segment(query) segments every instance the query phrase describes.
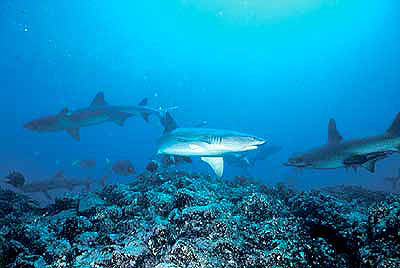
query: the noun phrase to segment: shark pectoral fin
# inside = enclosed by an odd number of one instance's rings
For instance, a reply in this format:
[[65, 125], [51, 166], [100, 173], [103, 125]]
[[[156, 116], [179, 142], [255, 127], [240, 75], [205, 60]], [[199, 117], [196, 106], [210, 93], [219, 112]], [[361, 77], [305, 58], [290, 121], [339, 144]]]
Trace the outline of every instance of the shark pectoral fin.
[[71, 135], [75, 140], [79, 141], [80, 139], [80, 137], [79, 128], [68, 128], [70, 129], [66, 129], [67, 133]]
[[146, 122], [149, 123], [149, 115], [151, 114], [147, 113], [143, 112], [142, 114], [141, 112], [141, 115]]
[[42, 191], [42, 192], [45, 196], [47, 199], [52, 200], [52, 198], [48, 192], [46, 191]]
[[118, 113], [113, 113], [111, 117], [111, 120], [120, 126], [123, 126], [126, 119], [132, 116], [133, 115], [129, 113], [117, 112]]
[[212, 168], [218, 177], [222, 177], [223, 173], [223, 169], [224, 165], [223, 158], [221, 157], [201, 157], [201, 160], [209, 164]]
[[376, 161], [375, 159], [373, 160], [368, 161], [363, 164], [362, 163], [362, 167], [363, 167], [369, 171], [369, 172], [374, 173], [375, 171], [375, 167], [377, 159]]

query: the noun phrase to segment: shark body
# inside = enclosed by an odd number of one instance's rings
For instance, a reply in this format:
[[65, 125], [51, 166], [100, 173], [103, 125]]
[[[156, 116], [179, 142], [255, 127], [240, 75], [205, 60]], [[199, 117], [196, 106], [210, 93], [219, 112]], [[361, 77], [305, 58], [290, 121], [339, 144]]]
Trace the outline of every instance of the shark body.
[[66, 178], [63, 172], [61, 171], [56, 173], [53, 177], [46, 179], [39, 180], [29, 183], [26, 182], [24, 177], [22, 180], [18, 177], [12, 176], [7, 176], [4, 182], [13, 186], [21, 191], [25, 193], [43, 193], [48, 199], [52, 199], [48, 191], [62, 189], [72, 190], [76, 187], [84, 186], [86, 189], [90, 189], [90, 185], [97, 184], [104, 186], [107, 176], [105, 176], [100, 180], [96, 180], [89, 178], [82, 179], [74, 178]]
[[84, 127], [101, 124], [107, 122], [113, 122], [121, 126], [122, 126], [127, 118], [135, 116], [141, 115], [147, 123], [150, 115], [154, 114], [161, 119], [161, 110], [151, 108], [147, 106], [147, 99], [143, 99], [137, 106], [120, 106], [110, 105], [105, 101], [103, 92], [99, 92], [95, 97], [89, 107], [72, 111], [65, 108], [57, 115], [49, 116], [34, 120], [24, 125], [24, 127], [33, 131], [42, 132], [65, 131], [69, 133], [75, 140], [80, 140], [80, 136], [79, 131], [81, 127]]
[[223, 158], [224, 156], [232, 153], [243, 152], [256, 149], [261, 145], [265, 143], [265, 140], [255, 136], [239, 132], [228, 130], [204, 128], [179, 128], [174, 120], [167, 111], [165, 117], [164, 124], [165, 128], [164, 135], [158, 140], [158, 154], [162, 154], [193, 157], [191, 156], [198, 156], [212, 167], [217, 176], [221, 177], [223, 173]]
[[290, 158], [285, 165], [303, 168], [326, 169], [346, 168], [351, 167], [356, 168], [360, 166], [371, 172], [375, 172], [375, 166], [377, 161], [385, 158], [397, 152], [400, 152], [400, 112], [390, 127], [384, 134], [360, 139], [351, 140], [346, 142], [342, 142], [343, 138], [337, 130], [335, 120], [331, 119], [328, 126], [328, 144], [305, 153], [297, 157]]

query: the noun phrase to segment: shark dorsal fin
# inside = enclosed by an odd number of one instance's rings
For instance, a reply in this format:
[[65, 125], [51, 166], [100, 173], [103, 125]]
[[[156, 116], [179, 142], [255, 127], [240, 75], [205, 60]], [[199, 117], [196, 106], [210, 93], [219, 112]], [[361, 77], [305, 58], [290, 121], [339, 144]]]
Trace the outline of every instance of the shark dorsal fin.
[[146, 106], [148, 102], [148, 100], [149, 99], [145, 98], [140, 102], [139, 103], [138, 105], [141, 106]]
[[223, 174], [224, 162], [222, 157], [201, 157], [201, 160], [209, 164], [214, 171], [215, 173], [218, 177], [222, 177]]
[[164, 122], [163, 122], [165, 129], [164, 128], [164, 133], [167, 133], [172, 131], [178, 127], [175, 121], [172, 117], [169, 112], [166, 112], [165, 115]]
[[400, 114], [399, 112], [396, 116], [395, 120], [393, 122], [390, 127], [387, 131], [388, 134], [391, 135], [396, 136], [400, 136]]
[[331, 145], [336, 145], [340, 143], [343, 139], [343, 138], [339, 132], [336, 127], [336, 123], [334, 119], [330, 119], [329, 121], [328, 128], [328, 144]]
[[104, 98], [104, 92], [99, 92], [95, 97], [92, 102], [90, 106], [102, 106], [107, 105], [107, 103]]

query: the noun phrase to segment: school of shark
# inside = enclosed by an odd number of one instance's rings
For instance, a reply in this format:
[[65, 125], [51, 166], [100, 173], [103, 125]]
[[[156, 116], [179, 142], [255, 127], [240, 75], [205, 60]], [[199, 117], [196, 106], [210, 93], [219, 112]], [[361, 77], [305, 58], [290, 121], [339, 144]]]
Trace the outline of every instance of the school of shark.
[[[122, 126], [128, 118], [135, 116], [142, 116], [147, 123], [149, 116], [155, 115], [164, 127], [164, 134], [159, 138], [157, 154], [162, 154], [176, 156], [199, 157], [211, 166], [217, 176], [222, 177], [224, 166], [224, 157], [229, 161], [241, 161], [250, 165], [250, 161], [240, 154], [242, 153], [258, 149], [268, 141], [264, 138], [232, 130], [216, 129], [207, 128], [203, 126], [195, 127], [179, 127], [168, 110], [156, 109], [147, 106], [147, 99], [143, 99], [138, 105], [126, 106], [109, 105], [105, 100], [103, 92], [99, 92], [88, 107], [72, 111], [66, 108], [56, 115], [52, 115], [37, 119], [25, 124], [25, 128], [38, 132], [65, 131], [75, 139], [80, 141], [79, 128], [105, 123], [110, 121]], [[328, 140], [326, 144], [295, 157], [289, 159], [284, 165], [300, 168], [327, 169], [346, 168], [355, 168], [362, 167], [371, 172], [375, 172], [375, 166], [377, 161], [384, 159], [395, 153], [400, 152], [400, 112], [388, 130], [380, 135], [345, 141], [337, 129], [335, 119], [330, 119], [328, 126]]]
[[[24, 128], [37, 132], [49, 132], [66, 131], [73, 139], [80, 141], [80, 128], [112, 122], [122, 127], [128, 118], [140, 116], [148, 123], [150, 115], [156, 117], [164, 128], [164, 131], [157, 141], [157, 150], [155, 154], [164, 156], [163, 161], [170, 164], [191, 163], [191, 157], [197, 157], [209, 165], [217, 177], [222, 177], [224, 172], [224, 162], [246, 170], [254, 165], [256, 161], [263, 160], [269, 156], [280, 151], [283, 147], [277, 146], [267, 146], [267, 138], [232, 130], [207, 128], [205, 121], [195, 126], [183, 127], [179, 126], [170, 113], [175, 107], [164, 109], [156, 109], [148, 106], [147, 97], [138, 104], [129, 106], [110, 105], [105, 99], [103, 92], [98, 92], [88, 107], [75, 110], [63, 109], [57, 114], [39, 118], [25, 124]], [[351, 168], [356, 170], [361, 167], [372, 173], [376, 171], [376, 163], [400, 151], [400, 113], [398, 113], [390, 127], [382, 134], [374, 136], [345, 141], [338, 130], [334, 119], [329, 119], [327, 143], [294, 157], [290, 157], [283, 165], [300, 169], [326, 169]], [[21, 173], [11, 172], [6, 178], [5, 182], [24, 192], [41, 192], [50, 199], [48, 191], [54, 189], [71, 189], [77, 186], [85, 186], [88, 190], [91, 184], [97, 184], [104, 185], [109, 174], [97, 180], [91, 178], [81, 179], [70, 179], [65, 177], [61, 170], [55, 175], [48, 179], [28, 184]], [[135, 171], [129, 160], [119, 160], [112, 165], [111, 171], [121, 176], [131, 176]], [[92, 160], [82, 160], [72, 162], [82, 168], [93, 168], [97, 163]], [[259, 151], [256, 155], [251, 158], [245, 154], [250, 151]]]

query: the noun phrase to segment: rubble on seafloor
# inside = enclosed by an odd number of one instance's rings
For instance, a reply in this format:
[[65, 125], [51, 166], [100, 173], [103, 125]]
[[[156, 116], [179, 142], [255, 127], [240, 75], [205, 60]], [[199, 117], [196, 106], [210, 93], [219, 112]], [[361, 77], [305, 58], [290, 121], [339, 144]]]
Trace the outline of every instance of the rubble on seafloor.
[[50, 267], [113, 268], [153, 267], [157, 268], [246, 267], [260, 268], [265, 267], [400, 267], [400, 195], [370, 191], [360, 187], [348, 187], [342, 186], [304, 192], [297, 191], [282, 185], [270, 187], [240, 178], [236, 181], [230, 182], [198, 174], [189, 174], [182, 172], [158, 172], [155, 168], [142, 174], [131, 185], [108, 185], [99, 192], [83, 195], [69, 194], [43, 209], [27, 197], [0, 189], [0, 268]]

